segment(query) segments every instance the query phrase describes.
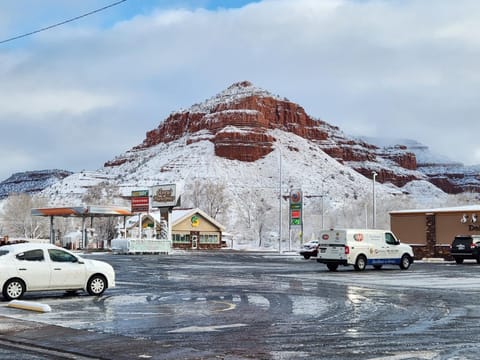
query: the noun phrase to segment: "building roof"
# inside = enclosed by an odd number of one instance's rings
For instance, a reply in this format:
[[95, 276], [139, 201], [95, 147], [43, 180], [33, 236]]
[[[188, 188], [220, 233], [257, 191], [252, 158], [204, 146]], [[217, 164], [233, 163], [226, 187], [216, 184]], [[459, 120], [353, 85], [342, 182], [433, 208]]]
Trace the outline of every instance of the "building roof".
[[195, 209], [183, 209], [175, 210], [175, 208], [172, 212], [172, 227], [177, 224], [189, 217], [190, 217], [197, 213], [199, 214], [208, 221], [210, 222], [222, 231], [224, 231], [225, 227], [218, 222], [207, 214], [201, 210], [197, 208], [193, 208]]
[[448, 207], [442, 208], [420, 209], [404, 210], [394, 211], [390, 211], [391, 216], [392, 215], [399, 214], [432, 213], [444, 213], [471, 212], [475, 211], [480, 213], [480, 205], [465, 205], [467, 206]]
[[[184, 220], [192, 216], [197, 213], [218, 228], [223, 232], [225, 229], [225, 227], [207, 214], [201, 210], [197, 208], [193, 208], [191, 209], [172, 209], [172, 215], [171, 220], [172, 222], [171, 227], [172, 227]], [[143, 214], [143, 216], [149, 216], [155, 220], [156, 222], [160, 222], [160, 212], [156, 211], [154, 212], [150, 212], [147, 214]], [[128, 226], [126, 227], [131, 227], [135, 226], [138, 222], [138, 217], [133, 217], [128, 220]]]

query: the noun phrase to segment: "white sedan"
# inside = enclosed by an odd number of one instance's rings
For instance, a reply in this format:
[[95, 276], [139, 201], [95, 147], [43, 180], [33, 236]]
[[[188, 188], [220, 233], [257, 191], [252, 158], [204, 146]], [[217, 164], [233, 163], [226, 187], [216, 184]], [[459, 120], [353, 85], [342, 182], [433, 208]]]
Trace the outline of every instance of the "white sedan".
[[0, 284], [4, 298], [8, 300], [20, 299], [26, 291], [64, 290], [68, 291], [85, 290], [91, 295], [99, 296], [108, 288], [115, 287], [115, 273], [113, 267], [106, 262], [82, 258], [64, 249], [51, 244], [28, 243], [0, 246]]

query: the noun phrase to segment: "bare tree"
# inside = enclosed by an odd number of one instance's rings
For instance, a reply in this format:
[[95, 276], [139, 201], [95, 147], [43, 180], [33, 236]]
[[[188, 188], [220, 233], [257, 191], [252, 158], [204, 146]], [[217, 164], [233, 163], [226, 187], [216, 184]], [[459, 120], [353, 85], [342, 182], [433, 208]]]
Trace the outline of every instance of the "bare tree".
[[243, 235], [249, 237], [251, 241], [256, 239], [258, 247], [262, 247], [264, 244], [265, 233], [273, 227], [272, 221], [277, 220], [278, 215], [278, 211], [272, 212], [273, 207], [267, 200], [268, 197], [262, 196], [262, 192], [253, 190], [247, 190], [237, 196], [243, 200], [239, 204], [241, 208], [240, 212], [242, 215], [239, 220], [241, 225], [237, 226], [245, 229], [245, 230]]
[[256, 205], [256, 210], [255, 225], [256, 231], [258, 238], [258, 247], [262, 247], [263, 243], [262, 241], [264, 236], [264, 232], [266, 227], [267, 219], [271, 214], [272, 206], [268, 204], [265, 198], [260, 198]]
[[26, 193], [22, 193], [20, 194], [13, 194], [8, 197], [5, 202], [1, 216], [1, 220], [3, 224], [4, 232], [5, 230], [10, 237], [20, 237], [28, 239], [35, 239], [48, 236], [48, 220], [42, 217], [34, 216], [31, 215], [31, 208], [38, 208], [47, 206], [47, 200], [41, 197], [33, 196]]
[[190, 201], [193, 205], [193, 207], [198, 208], [200, 208], [202, 203], [202, 196], [203, 188], [202, 183], [199, 179], [195, 180], [190, 189], [189, 197]]
[[197, 180], [192, 185], [189, 192], [185, 196], [193, 206], [201, 209], [214, 219], [217, 219], [218, 215], [224, 212], [228, 204], [225, 185], [221, 183], [216, 183], [210, 180], [203, 181]]
[[216, 219], [219, 214], [224, 211], [226, 203], [225, 188], [225, 184], [218, 184], [211, 182], [206, 182], [204, 189], [204, 200], [205, 210], [212, 218]]
[[[104, 205], [110, 205], [118, 202], [121, 197], [118, 186], [109, 184], [105, 182], [100, 183], [91, 187], [87, 190], [82, 198], [82, 201], [87, 204]], [[102, 240], [112, 240], [116, 235], [116, 231], [117, 219], [114, 217], [105, 217], [101, 218], [95, 219], [95, 228], [97, 237]]]

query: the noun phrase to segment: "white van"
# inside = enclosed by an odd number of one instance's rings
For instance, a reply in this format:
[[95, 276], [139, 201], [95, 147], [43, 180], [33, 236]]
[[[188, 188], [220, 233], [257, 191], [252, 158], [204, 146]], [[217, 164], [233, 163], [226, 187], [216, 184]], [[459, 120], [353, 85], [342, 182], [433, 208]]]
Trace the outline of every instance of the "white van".
[[356, 271], [363, 271], [367, 265], [373, 265], [374, 269], [379, 269], [385, 264], [390, 264], [399, 265], [402, 270], [408, 269], [413, 262], [414, 257], [412, 248], [409, 245], [400, 243], [391, 231], [386, 230], [366, 229], [331, 229], [320, 232], [317, 262], [326, 264], [330, 271], [336, 271], [339, 265], [353, 265]]

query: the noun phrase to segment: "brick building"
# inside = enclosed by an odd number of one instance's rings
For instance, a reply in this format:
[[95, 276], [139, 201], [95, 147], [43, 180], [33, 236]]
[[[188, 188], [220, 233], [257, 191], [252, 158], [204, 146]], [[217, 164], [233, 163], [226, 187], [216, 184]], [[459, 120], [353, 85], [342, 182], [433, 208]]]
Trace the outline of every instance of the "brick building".
[[390, 217], [391, 229], [402, 242], [412, 245], [414, 249], [415, 258], [420, 259], [426, 257], [430, 258], [435, 257], [449, 258], [449, 247], [451, 243], [456, 235], [480, 235], [480, 205], [414, 210], [410, 210], [394, 211], [390, 212]]

